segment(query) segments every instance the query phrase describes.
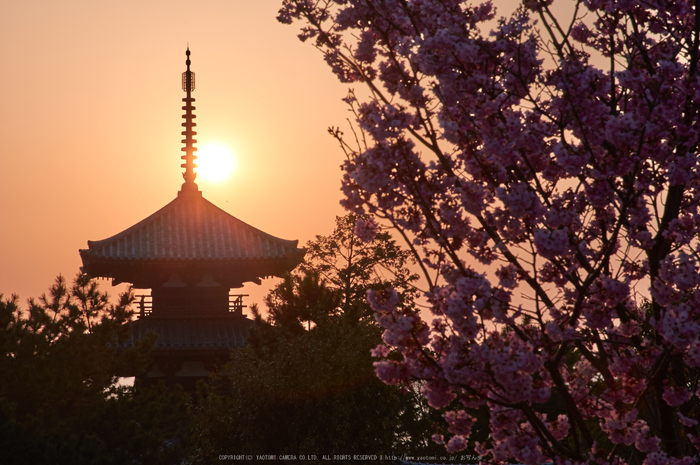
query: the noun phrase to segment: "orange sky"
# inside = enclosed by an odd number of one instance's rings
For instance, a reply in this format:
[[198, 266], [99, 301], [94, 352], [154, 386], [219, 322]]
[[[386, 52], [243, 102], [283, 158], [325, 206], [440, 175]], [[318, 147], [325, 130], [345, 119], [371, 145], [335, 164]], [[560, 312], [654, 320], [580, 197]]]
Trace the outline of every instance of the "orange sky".
[[[346, 126], [347, 111], [341, 99], [348, 89], [332, 76], [318, 51], [296, 39], [297, 27], [281, 25], [274, 19], [280, 2], [269, 0], [132, 1], [24, 0], [0, 3], [1, 73], [2, 98], [0, 129], [3, 180], [0, 184], [0, 294], [18, 293], [22, 301], [45, 292], [59, 272], [71, 280], [81, 264], [77, 249], [87, 248], [87, 240], [102, 240], [127, 228], [173, 200], [182, 183], [180, 157], [182, 91], [179, 77], [185, 68], [185, 49], [189, 42], [196, 83], [197, 146], [213, 142], [225, 144], [236, 153], [238, 168], [232, 179], [218, 185], [197, 180], [205, 197], [239, 219], [278, 237], [300, 240], [300, 246], [318, 234], [330, 234], [336, 215], [344, 213], [339, 205], [342, 153], [326, 131], [329, 125]], [[250, 301], [261, 301], [263, 290], [251, 284], [243, 292], [252, 294]]]

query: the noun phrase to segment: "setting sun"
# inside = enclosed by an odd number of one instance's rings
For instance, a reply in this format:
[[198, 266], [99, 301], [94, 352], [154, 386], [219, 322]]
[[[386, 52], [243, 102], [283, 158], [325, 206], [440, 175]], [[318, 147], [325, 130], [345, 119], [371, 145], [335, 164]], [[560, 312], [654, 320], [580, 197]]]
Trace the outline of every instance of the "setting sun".
[[197, 171], [198, 177], [204, 180], [217, 182], [226, 179], [231, 176], [235, 168], [235, 160], [229, 148], [220, 144], [209, 144], [200, 148], [197, 153], [198, 158], [196, 162], [198, 166]]

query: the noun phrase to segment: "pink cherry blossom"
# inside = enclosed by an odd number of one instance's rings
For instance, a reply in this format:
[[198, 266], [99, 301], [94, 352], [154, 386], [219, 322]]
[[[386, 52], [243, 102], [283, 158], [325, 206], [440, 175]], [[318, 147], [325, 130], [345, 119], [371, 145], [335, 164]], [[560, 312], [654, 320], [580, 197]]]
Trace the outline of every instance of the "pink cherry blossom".
[[377, 375], [387, 383], [418, 381], [431, 408], [442, 409], [444, 427], [434, 439], [451, 451], [464, 450], [472, 440], [472, 409], [489, 409], [489, 440], [473, 446], [490, 463], [623, 464], [629, 456], [647, 465], [690, 463], [689, 452], [700, 446], [694, 422], [700, 411], [689, 390], [700, 364], [700, 77], [695, 3], [684, 0], [585, 0], [573, 3], [560, 0], [526, 0], [515, 10], [504, 1], [471, 3], [457, 0], [283, 0], [278, 19], [284, 23], [302, 22], [300, 38], [318, 48], [339, 80], [365, 89], [344, 99], [353, 117], [351, 138], [330, 130], [343, 149], [342, 206], [358, 214], [371, 215], [358, 226], [357, 236], [371, 238], [380, 227], [404, 239], [423, 273], [424, 310], [402, 308], [394, 290], [371, 291], [367, 298], [384, 333], [383, 344], [373, 350]]
[[680, 422], [684, 425], [689, 427], [694, 426], [698, 424], [698, 420], [691, 418], [685, 416], [680, 413], [678, 413], [678, 415]]
[[367, 243], [372, 241], [376, 236], [378, 232], [378, 226], [374, 218], [371, 217], [366, 219], [364, 218], [358, 218], [356, 222], [354, 230], [354, 234], [362, 241]]
[[455, 435], [450, 438], [447, 444], [446, 448], [449, 453], [455, 453], [464, 450], [467, 446], [467, 442], [465, 437], [461, 435]]
[[662, 397], [669, 405], [673, 406], [677, 406], [681, 405], [686, 402], [692, 397], [692, 393], [687, 389], [683, 387], [677, 386], [666, 386], [664, 388]]

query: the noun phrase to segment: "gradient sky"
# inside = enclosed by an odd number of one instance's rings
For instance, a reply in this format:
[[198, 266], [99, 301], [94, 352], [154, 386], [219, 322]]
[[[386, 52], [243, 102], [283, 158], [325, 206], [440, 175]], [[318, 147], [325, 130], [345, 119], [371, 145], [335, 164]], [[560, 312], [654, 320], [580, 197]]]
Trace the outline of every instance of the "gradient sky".
[[[297, 27], [282, 25], [275, 20], [280, 1], [267, 0], [129, 1], [81, 0], [26, 0], [0, 3], [1, 87], [3, 94], [0, 127], [3, 178], [0, 184], [0, 294], [19, 294], [22, 302], [45, 291], [59, 273], [72, 280], [81, 265], [78, 249], [87, 247], [87, 240], [105, 239], [131, 226], [173, 200], [182, 183], [180, 140], [183, 90], [180, 82], [188, 43], [196, 79], [197, 146], [215, 142], [227, 145], [236, 155], [238, 170], [229, 180], [218, 184], [197, 181], [206, 198], [238, 218], [277, 237], [300, 240], [302, 246], [316, 235], [331, 233], [335, 216], [344, 213], [339, 205], [342, 153], [326, 131], [328, 125], [347, 127], [347, 109], [341, 101], [348, 89], [331, 74], [318, 51], [296, 39]], [[260, 302], [265, 290], [250, 284], [242, 292], [251, 293], [251, 301]]]

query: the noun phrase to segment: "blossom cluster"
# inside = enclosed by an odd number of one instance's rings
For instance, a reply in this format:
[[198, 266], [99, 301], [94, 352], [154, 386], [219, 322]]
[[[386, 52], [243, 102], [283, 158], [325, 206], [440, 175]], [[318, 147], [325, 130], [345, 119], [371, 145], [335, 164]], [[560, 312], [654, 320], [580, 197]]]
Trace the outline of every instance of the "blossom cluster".
[[[356, 117], [356, 145], [334, 132], [347, 156], [343, 169], [343, 206], [357, 214], [374, 216], [377, 221], [358, 224], [358, 235], [371, 237], [380, 223], [398, 230], [424, 270], [428, 311], [401, 309], [390, 289], [367, 296], [384, 331], [384, 343], [375, 350], [377, 375], [387, 383], [421, 380], [430, 406], [443, 412], [444, 426], [434, 437], [450, 451], [469, 449], [496, 463], [512, 459], [522, 463], [673, 464], [690, 463], [700, 450], [700, 401], [696, 393], [700, 364], [700, 119], [699, 36], [700, 10], [689, 0], [583, 0], [560, 5], [551, 0], [525, 0], [513, 13], [499, 18], [491, 1], [472, 3], [454, 0], [284, 0], [279, 19], [283, 22], [304, 21], [300, 39], [313, 41], [341, 82], [366, 84], [370, 97], [345, 99]], [[476, 411], [488, 407], [489, 438], [480, 444], [472, 440]]]

